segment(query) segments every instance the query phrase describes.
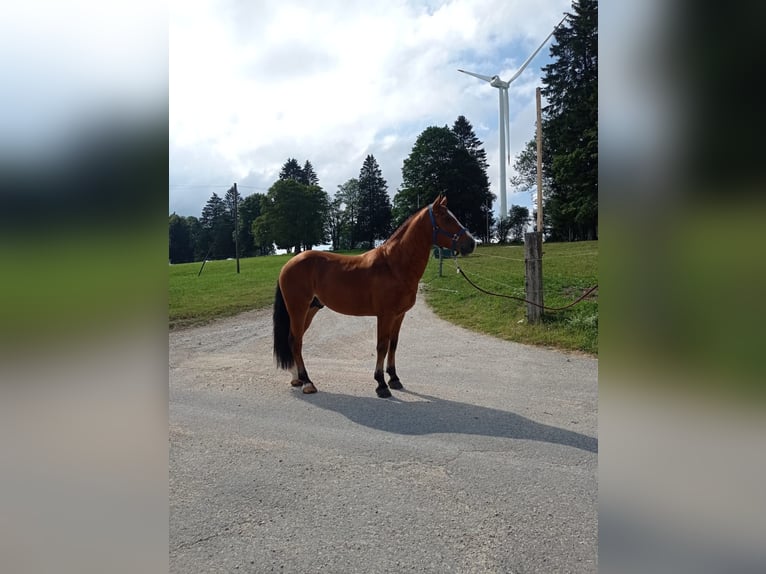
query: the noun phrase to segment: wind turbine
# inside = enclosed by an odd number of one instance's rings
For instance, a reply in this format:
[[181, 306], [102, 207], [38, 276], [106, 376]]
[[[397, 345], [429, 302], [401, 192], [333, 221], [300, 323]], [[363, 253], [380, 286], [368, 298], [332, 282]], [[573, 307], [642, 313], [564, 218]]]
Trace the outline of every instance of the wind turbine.
[[506, 143], [507, 145], [507, 160], [510, 164], [510, 142], [509, 109], [508, 87], [519, 76], [568, 16], [566, 14], [540, 45], [528, 58], [511, 78], [507, 81], [502, 81], [498, 75], [487, 76], [460, 69], [458, 71], [475, 77], [490, 83], [492, 87], [499, 88], [499, 128], [500, 166], [499, 170], [500, 190], [500, 219], [507, 217], [506, 191]]

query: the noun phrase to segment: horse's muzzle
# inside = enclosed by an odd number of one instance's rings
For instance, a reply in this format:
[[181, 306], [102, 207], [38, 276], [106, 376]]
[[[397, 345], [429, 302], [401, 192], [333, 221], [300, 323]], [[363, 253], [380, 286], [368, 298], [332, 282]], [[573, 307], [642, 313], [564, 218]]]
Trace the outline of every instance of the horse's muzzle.
[[467, 232], [457, 241], [457, 250], [461, 256], [466, 256], [474, 252], [476, 247], [476, 242], [469, 232]]

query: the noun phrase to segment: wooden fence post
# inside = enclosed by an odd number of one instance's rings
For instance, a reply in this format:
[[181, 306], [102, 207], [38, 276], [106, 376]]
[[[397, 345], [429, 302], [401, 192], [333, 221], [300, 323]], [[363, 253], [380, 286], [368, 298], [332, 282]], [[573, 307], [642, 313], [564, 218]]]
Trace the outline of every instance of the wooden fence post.
[[536, 324], [542, 321], [542, 308], [537, 305], [543, 306], [542, 254], [542, 231], [537, 231], [525, 234], [525, 277], [526, 299], [538, 305], [527, 303], [527, 322], [530, 324]]

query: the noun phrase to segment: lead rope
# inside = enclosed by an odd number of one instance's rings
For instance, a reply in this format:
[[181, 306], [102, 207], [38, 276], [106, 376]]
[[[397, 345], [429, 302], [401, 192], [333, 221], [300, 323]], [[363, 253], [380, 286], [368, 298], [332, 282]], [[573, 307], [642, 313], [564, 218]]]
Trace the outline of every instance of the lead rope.
[[516, 300], [550, 311], [559, 311], [567, 309], [577, 304], [587, 297], [598, 288], [598, 284], [587, 290], [584, 294], [574, 301], [566, 306], [554, 308], [545, 306], [529, 300], [519, 297], [491, 292], [484, 289], [475, 284], [463, 271], [458, 264], [456, 256], [454, 260], [457, 272], [465, 278], [467, 282], [479, 291], [488, 295], [506, 298]]

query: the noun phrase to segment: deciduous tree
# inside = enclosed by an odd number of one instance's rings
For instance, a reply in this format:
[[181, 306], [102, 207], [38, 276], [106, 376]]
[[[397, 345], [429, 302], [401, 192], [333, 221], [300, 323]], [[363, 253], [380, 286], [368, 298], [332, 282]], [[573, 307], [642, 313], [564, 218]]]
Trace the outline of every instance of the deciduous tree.
[[440, 193], [445, 193], [449, 202], [450, 209], [475, 236], [487, 239], [488, 217], [491, 213], [493, 196], [490, 191], [486, 170], [485, 154], [468, 121], [461, 115], [452, 130], [448, 127], [428, 127], [419, 135], [409, 156], [404, 161], [402, 172], [402, 186], [394, 198], [394, 224], [398, 225], [418, 209], [430, 202]]
[[326, 241], [325, 226], [329, 203], [325, 192], [319, 186], [307, 186], [292, 179], [281, 179], [273, 184], [261, 205], [262, 213], [256, 220], [255, 234], [258, 239], [272, 238], [278, 248], [298, 252], [303, 248], [308, 248]]

